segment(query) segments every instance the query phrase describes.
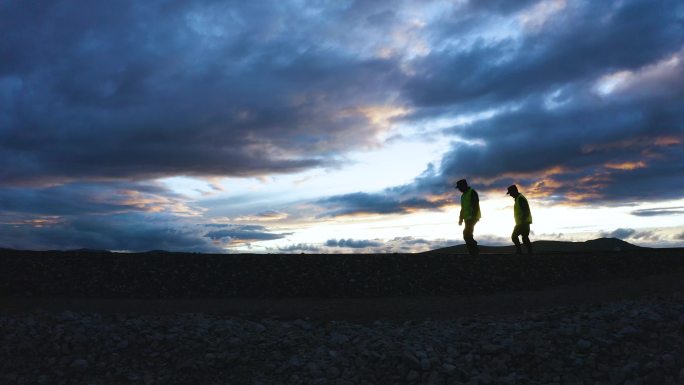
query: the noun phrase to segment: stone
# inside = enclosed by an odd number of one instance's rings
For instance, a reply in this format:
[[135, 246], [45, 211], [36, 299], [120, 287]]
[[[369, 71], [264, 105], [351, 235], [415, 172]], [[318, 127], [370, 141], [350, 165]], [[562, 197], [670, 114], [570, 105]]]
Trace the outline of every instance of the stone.
[[488, 354], [496, 354], [501, 352], [505, 350], [504, 346], [493, 344], [487, 344], [483, 346], [483, 351]]
[[410, 382], [414, 382], [418, 380], [420, 376], [418, 372], [414, 370], [411, 370], [408, 374], [406, 378], [407, 381]]
[[623, 383], [626, 379], [626, 373], [621, 369], [617, 369], [615, 370], [611, 370], [609, 374], [609, 377], [611, 385], [619, 385]]
[[81, 372], [83, 372], [87, 370], [89, 366], [89, 364], [86, 360], [81, 358], [77, 358], [71, 363], [70, 367], [75, 370]]
[[592, 343], [589, 341], [584, 339], [580, 339], [577, 343], [576, 345], [578, 349], [582, 351], [586, 351], [590, 349], [592, 347]]
[[326, 373], [329, 379], [335, 379], [340, 376], [340, 371], [337, 367], [333, 366], [332, 366], [328, 368], [327, 367]]
[[414, 369], [420, 369], [421, 367], [421, 362], [412, 354], [408, 352], [404, 352], [402, 356], [403, 361], [411, 368]]
[[349, 341], [349, 337], [346, 335], [341, 333], [335, 332], [331, 332], [330, 335], [330, 341], [336, 344], [341, 344], [339, 345], [345, 344]]
[[638, 334], [638, 330], [634, 327], [630, 325], [623, 327], [618, 333], [622, 335], [629, 336], [633, 335]]
[[675, 367], [676, 365], [675, 357], [670, 354], [665, 354], [661, 356], [662, 366], [667, 369], [671, 369]]
[[311, 324], [303, 320], [299, 319], [298, 319], [294, 321], [293, 324], [304, 330], [311, 330], [312, 328]]

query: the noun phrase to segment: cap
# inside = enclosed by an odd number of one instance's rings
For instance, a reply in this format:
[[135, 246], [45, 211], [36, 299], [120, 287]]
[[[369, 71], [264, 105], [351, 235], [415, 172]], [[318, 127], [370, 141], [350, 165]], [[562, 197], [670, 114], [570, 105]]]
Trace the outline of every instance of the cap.
[[466, 179], [461, 179], [456, 182], [456, 186], [458, 186], [467, 185]]
[[517, 186], [514, 184], [509, 186], [508, 185], [507, 191], [507, 195], [511, 195], [512, 192], [518, 192]]

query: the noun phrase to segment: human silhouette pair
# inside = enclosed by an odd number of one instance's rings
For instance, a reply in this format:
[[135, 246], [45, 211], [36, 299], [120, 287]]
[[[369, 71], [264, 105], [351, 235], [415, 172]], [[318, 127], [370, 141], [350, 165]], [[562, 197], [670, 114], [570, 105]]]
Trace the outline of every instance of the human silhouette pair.
[[[481, 219], [481, 215], [479, 201], [479, 197], [476, 191], [470, 187], [465, 179], [461, 179], [456, 183], [455, 188], [461, 191], [461, 208], [459, 216], [459, 226], [465, 223], [465, 227], [463, 231], [463, 237], [469, 254], [475, 256], [479, 255], [480, 250], [477, 242], [474, 238], [474, 228], [476, 223]], [[515, 226], [511, 238], [516, 248], [516, 254], [522, 254], [521, 244], [519, 238], [522, 237], [522, 242], [526, 247], [528, 254], [533, 254], [532, 245], [529, 238], [530, 228], [532, 221], [531, 213], [527, 199], [519, 192], [517, 186], [514, 184], [507, 188], [507, 193], [515, 200], [514, 209]]]

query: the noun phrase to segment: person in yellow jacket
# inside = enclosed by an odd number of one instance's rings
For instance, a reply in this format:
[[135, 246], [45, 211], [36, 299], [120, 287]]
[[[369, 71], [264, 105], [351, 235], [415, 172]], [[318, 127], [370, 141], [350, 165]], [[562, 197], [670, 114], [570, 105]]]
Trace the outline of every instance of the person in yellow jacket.
[[530, 229], [530, 225], [532, 222], [532, 216], [527, 199], [519, 192], [515, 184], [507, 187], [507, 194], [511, 196], [515, 201], [514, 210], [515, 226], [512, 235], [512, 240], [515, 245], [517, 254], [522, 254], [520, 241], [518, 237], [522, 235], [522, 241], [525, 245], [529, 255], [532, 254], [532, 246], [529, 237]]
[[475, 225], [481, 217], [478, 194], [475, 190], [468, 186], [466, 179], [462, 179], [457, 182], [455, 187], [462, 192], [461, 201], [461, 208], [459, 218], [459, 226], [465, 222], [465, 227], [463, 233], [463, 237], [470, 255], [477, 256], [479, 253], [479, 248], [473, 234]]

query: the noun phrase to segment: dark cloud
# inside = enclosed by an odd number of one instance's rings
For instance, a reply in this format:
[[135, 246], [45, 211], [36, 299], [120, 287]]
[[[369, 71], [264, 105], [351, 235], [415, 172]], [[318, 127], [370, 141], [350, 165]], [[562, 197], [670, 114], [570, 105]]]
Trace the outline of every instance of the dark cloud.
[[662, 208], [656, 208], [635, 210], [631, 212], [632, 215], [639, 216], [647, 217], [654, 216], [658, 216], [679, 215], [684, 214], [684, 207], [666, 207]]
[[511, 183], [519, 183], [543, 196], [555, 196], [577, 201], [598, 201], [675, 198], [681, 196], [684, 180], [671, 177], [684, 171], [684, 160], [681, 156], [684, 134], [676, 122], [684, 120], [684, 114], [675, 110], [680, 104], [670, 103], [665, 108], [631, 104], [624, 106], [597, 105], [593, 106], [579, 103], [575, 107], [560, 111], [544, 111], [540, 106], [526, 105], [515, 111], [503, 113], [491, 119], [473, 124], [459, 131], [463, 136], [486, 141], [486, 145], [459, 144], [442, 159], [441, 169], [443, 177], [454, 179], [465, 177], [489, 187], [500, 189]]
[[624, 240], [629, 239], [633, 241], [650, 242], [657, 242], [665, 239], [664, 235], [657, 231], [647, 230], [637, 230], [630, 228], [619, 228], [611, 232], [603, 232], [599, 235], [603, 237], [607, 237], [618, 238]]
[[[671, 177], [684, 171], [684, 160], [681, 156], [684, 139], [684, 99], [681, 90], [684, 85], [684, 71], [681, 41], [684, 36], [680, 13], [672, 13], [672, 7], [682, 7], [667, 1], [649, 2], [628, 2], [621, 6], [606, 3], [576, 8], [557, 25], [546, 27], [542, 32], [524, 37], [522, 43], [511, 40], [478, 45], [466, 52], [440, 53], [424, 59], [425, 66], [409, 84], [409, 91], [417, 102], [425, 104], [448, 103], [451, 107], [470, 110], [499, 101], [502, 107], [494, 117], [454, 128], [451, 132], [468, 141], [459, 143], [443, 158], [437, 180], [423, 180], [425, 189], [449, 185], [438, 178], [453, 180], [466, 176], [490, 188], [501, 188], [510, 183], [518, 182], [536, 188], [537, 194], [579, 201], [625, 200], [637, 198], [660, 199], [680, 197], [684, 181]], [[606, 96], [597, 95], [596, 80], [618, 71], [634, 71], [631, 83]]]
[[103, 216], [81, 216], [77, 218], [63, 218], [56, 221], [52, 220], [29, 221], [25, 223], [0, 224], [0, 246], [9, 248], [42, 250], [51, 249], [75, 249], [82, 248], [124, 251], [137, 251], [158, 250], [196, 252], [224, 252], [218, 245], [214, 245], [200, 233], [197, 227], [180, 225], [176, 218], [159, 215], [152, 222], [148, 216], [137, 213]]
[[352, 215], [363, 214], [382, 214], [405, 213], [419, 209], [434, 208], [439, 206], [439, 202], [432, 202], [422, 198], [415, 197], [399, 198], [380, 193], [376, 194], [358, 192], [350, 194], [335, 196], [319, 200], [316, 203], [326, 209], [319, 217]]
[[431, 240], [409, 236], [403, 237], [396, 237], [386, 242], [385, 252], [417, 253], [448, 247], [463, 243], [463, 241], [455, 240], [441, 239]]
[[273, 250], [283, 253], [340, 253], [340, 248], [357, 249], [365, 249], [364, 252], [375, 253], [413, 253], [422, 252], [455, 245], [463, 242], [461, 241], [440, 239], [436, 240], [429, 240], [407, 236], [405, 237], [396, 237], [387, 241], [373, 240], [335, 239], [331, 239], [321, 245], [303, 243], [290, 245], [285, 247], [279, 247]]
[[262, 241], [280, 239], [292, 233], [281, 233], [283, 234], [269, 232], [269, 231], [265, 226], [255, 225], [241, 225], [229, 224], [224, 226], [219, 230], [214, 230], [205, 234], [205, 236], [213, 240], [221, 240], [227, 243]]
[[639, 231], [635, 233], [632, 237], [634, 239], [639, 241], [652, 242], [658, 242], [664, 240], [664, 236], [660, 233], [656, 231], [650, 231], [646, 230], [648, 231]]
[[303, 243], [293, 244], [288, 246], [282, 247], [278, 247], [276, 251], [283, 253], [318, 253], [322, 251], [321, 247], [315, 245]]
[[[115, 8], [100, 1], [78, 6], [68, 1], [53, 1], [38, 7], [22, 2], [6, 2], [0, 9], [0, 55], [4, 58], [0, 64], [0, 118], [11, 123], [0, 125], [0, 149], [6, 162], [0, 176], [4, 184], [26, 181], [49, 182], [78, 179], [137, 179], [176, 175], [249, 175], [291, 172], [335, 163], [337, 154], [369, 145], [375, 140], [376, 128], [358, 108], [368, 104], [384, 104], [389, 100], [385, 88], [399, 76], [395, 63], [387, 60], [360, 57], [328, 47], [336, 37], [316, 30], [316, 20], [307, 20], [294, 5], [273, 6], [267, 3], [234, 4], [203, 1], [170, 4], [160, 1], [117, 3]], [[333, 9], [318, 17], [334, 15]]]
[[0, 246], [22, 249], [71, 249], [82, 248], [137, 251], [156, 249], [181, 251], [221, 252], [221, 248], [204, 237], [203, 229], [193, 224], [190, 218], [196, 218], [198, 211], [189, 204], [184, 197], [170, 191], [159, 184], [147, 183], [106, 183], [94, 184], [79, 183], [41, 188], [16, 187], [12, 188], [0, 188]]
[[326, 241], [325, 246], [329, 247], [352, 248], [363, 248], [378, 247], [382, 245], [382, 243], [377, 241], [367, 240], [342, 239], [336, 240], [338, 239], [331, 239]]
[[680, 240], [684, 240], [684, 232], [682, 232], [682, 233], [676, 236], [676, 239]]
[[20, 187], [11, 187], [0, 188], [0, 211], [7, 216], [22, 216], [26, 215], [43, 216], [62, 216], [105, 215], [135, 212], [162, 213], [191, 213], [194, 209], [186, 204], [185, 198], [158, 184], [148, 183], [74, 183], [63, 185], [51, 186], [42, 188]]
[[[494, 41], [480, 40], [467, 50], [435, 51], [416, 64], [416, 74], [406, 85], [408, 93], [417, 105], [461, 104], [471, 105], [475, 102], [489, 105], [520, 99], [542, 91], [553, 91], [564, 85], [589, 80], [613, 70], [635, 69], [661, 59], [679, 49], [684, 38], [681, 12], [673, 12], [674, 8], [682, 10], [682, 5], [672, 0], [659, 1], [632, 1], [618, 5], [611, 2], [569, 2], [571, 7], [537, 33], [531, 32], [519, 39], [512, 38]], [[450, 37], [437, 33], [437, 38], [444, 39]], [[443, 31], [440, 25], [434, 25], [437, 32]], [[483, 28], [479, 23], [474, 29]]]
[[[455, 138], [452, 148], [441, 161], [411, 183], [374, 194], [352, 194], [330, 198], [322, 204], [340, 203], [332, 213], [358, 212], [407, 213], [400, 203], [408, 197], [419, 200], [429, 195], [433, 209], [448, 204], [453, 182], [466, 177], [475, 188], [487, 191], [504, 191], [508, 184], [517, 183], [530, 195], [555, 201], [614, 204], [624, 202], [682, 198], [684, 179], [672, 177], [684, 173], [684, 93], [684, 46], [684, 6], [674, 1], [635, 1], [625, 3], [607, 3], [572, 2], [551, 21], [516, 38], [493, 40], [481, 39], [461, 49], [436, 50], [415, 62], [415, 74], [405, 85], [405, 94], [417, 107], [407, 121], [425, 122], [437, 116], [453, 117], [459, 113], [476, 114], [487, 110], [491, 113], [466, 124], [460, 124], [444, 131]], [[485, 20], [465, 25], [472, 30], [463, 32], [475, 34]], [[450, 31], [454, 24], [446, 22], [442, 31]]]
[[636, 230], [629, 228], [619, 228], [609, 233], [603, 233], [602, 236], [606, 236], [614, 238], [625, 239], [632, 237], [636, 232]]
[[431, 163], [424, 173], [414, 179], [412, 183], [405, 185], [389, 188], [377, 193], [365, 193], [361, 192], [334, 196], [321, 199], [314, 202], [325, 210], [318, 217], [329, 217], [365, 214], [405, 214], [420, 210], [436, 210], [453, 203], [453, 187], [451, 182], [438, 174]]
[[467, 7], [473, 10], [476, 10], [484, 12], [507, 13], [518, 11], [523, 8], [532, 4], [539, 2], [539, 0], [521, 0], [517, 1], [499, 0], [469, 0], [467, 3]]
[[190, 204], [187, 199], [157, 184], [125, 183], [111, 183], [91, 184], [80, 183], [40, 188], [0, 188], [0, 246], [21, 249], [69, 249], [82, 248], [136, 251], [159, 249], [172, 251], [225, 252], [223, 247], [233, 243], [251, 242], [283, 238], [285, 234], [270, 233], [264, 226], [219, 224], [196, 225], [202, 221], [201, 211]]
[[[346, 152], [377, 147], [386, 128], [364, 106], [401, 106], [411, 113], [400, 118], [405, 127], [468, 115], [478, 118], [439, 131], [454, 143], [441, 159], [408, 184], [379, 191], [340, 195], [317, 200], [324, 217], [364, 214], [388, 214], [439, 209], [458, 199], [452, 182], [465, 176], [479, 192], [504, 191], [506, 185], [517, 182], [528, 195], [553, 201], [608, 204], [681, 198], [684, 186], [684, 72], [684, 4], [676, 0], [578, 1], [547, 3], [550, 7], [565, 5], [545, 21], [542, 2], [486, 0], [454, 5], [405, 1], [304, 2], [167, 2], [162, 0], [77, 3], [55, 0], [40, 3], [13, 1], [0, 3], [0, 156], [0, 221], [7, 231], [3, 239], [11, 244], [62, 245], [97, 248], [136, 249], [148, 238], [151, 248], [209, 249], [226, 243], [278, 239], [284, 236], [254, 225], [184, 226], [203, 211], [184, 198], [146, 180], [170, 176], [249, 176], [294, 172], [339, 164]], [[253, 209], [260, 214], [236, 218], [247, 223], [284, 218], [284, 214]], [[636, 216], [679, 214], [679, 207], [633, 211]], [[225, 203], [231, 209], [255, 197], [246, 195]], [[141, 233], [129, 234], [123, 225], [136, 226], [136, 220], [144, 221]], [[396, 247], [408, 249], [427, 245], [407, 240]], [[630, 237], [652, 236], [635, 231]], [[389, 250], [385, 243], [373, 250]], [[99, 231], [111, 231], [104, 239]]]

